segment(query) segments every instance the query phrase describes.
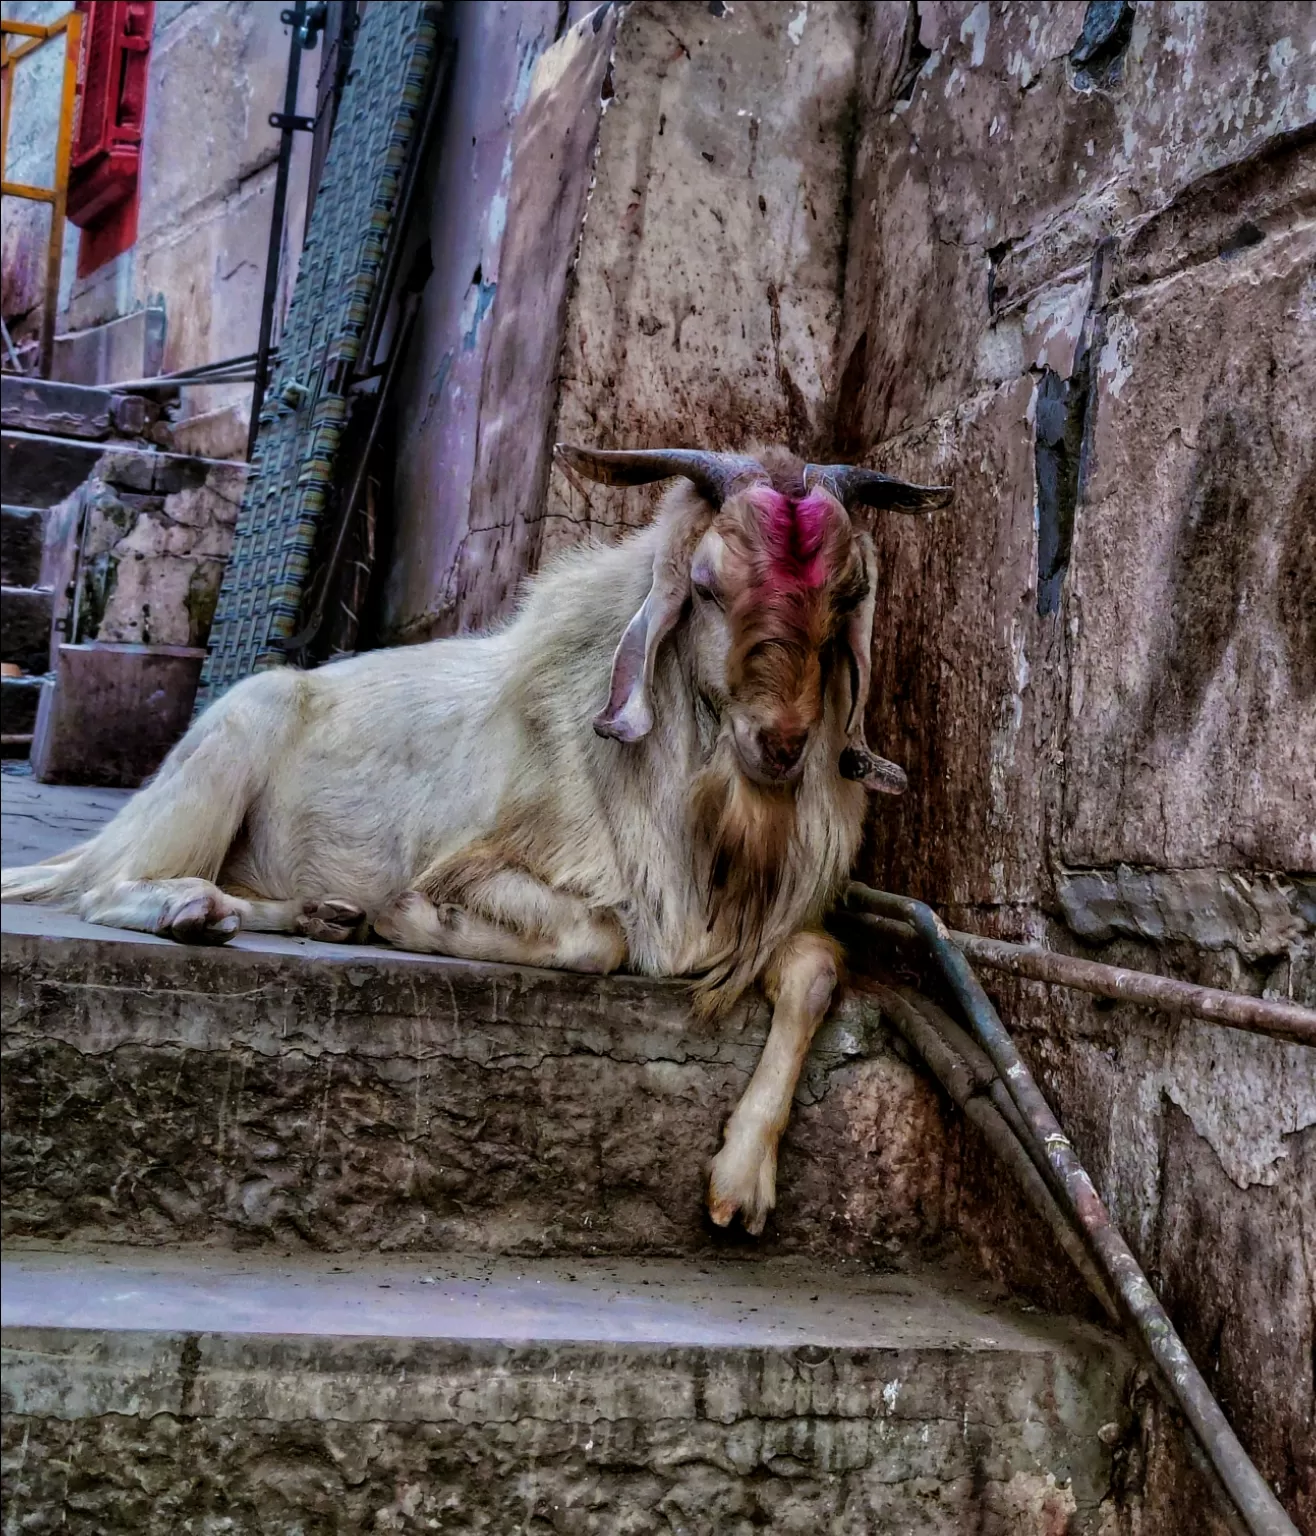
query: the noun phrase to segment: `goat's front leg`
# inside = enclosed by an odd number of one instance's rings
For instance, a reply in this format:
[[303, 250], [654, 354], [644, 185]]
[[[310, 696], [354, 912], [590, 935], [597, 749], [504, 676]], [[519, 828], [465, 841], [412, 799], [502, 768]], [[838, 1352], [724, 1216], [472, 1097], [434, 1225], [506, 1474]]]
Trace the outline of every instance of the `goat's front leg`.
[[375, 932], [399, 947], [468, 959], [543, 966], [603, 975], [616, 970], [626, 959], [627, 945], [622, 925], [611, 910], [591, 906], [580, 897], [551, 886], [526, 870], [513, 866], [491, 867], [487, 853], [474, 851], [424, 872], [417, 882], [420, 889], [404, 892], [374, 921]]
[[779, 948], [764, 976], [764, 987], [774, 1008], [769, 1036], [750, 1082], [726, 1125], [723, 1147], [712, 1163], [707, 1204], [714, 1223], [725, 1228], [739, 1210], [746, 1230], [758, 1236], [776, 1200], [775, 1183], [778, 1141], [788, 1122], [797, 1082], [814, 1034], [828, 1011], [840, 974], [840, 946], [824, 933], [808, 931], [796, 934]]

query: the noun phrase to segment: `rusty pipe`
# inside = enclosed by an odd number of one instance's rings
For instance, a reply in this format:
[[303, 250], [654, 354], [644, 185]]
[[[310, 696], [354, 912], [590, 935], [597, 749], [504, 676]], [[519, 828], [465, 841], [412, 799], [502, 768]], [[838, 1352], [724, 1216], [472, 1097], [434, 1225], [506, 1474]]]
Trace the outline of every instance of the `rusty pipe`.
[[1228, 1497], [1251, 1536], [1299, 1536], [1295, 1526], [1246, 1453], [1117, 1227], [1112, 1221], [1091, 1180], [960, 948], [930, 906], [911, 899], [858, 887], [864, 908], [905, 922], [917, 933], [964, 1013], [967, 1022], [1013, 1098], [1037, 1157], [1044, 1157], [1052, 1169], [1052, 1187], [1062, 1192], [1061, 1208], [1082, 1236], [1129, 1325], [1151, 1358], [1168, 1392], [1187, 1420]]
[[[1316, 1011], [1294, 1003], [1243, 995], [1144, 972], [1095, 962], [1043, 949], [947, 929], [950, 940], [974, 963], [1023, 978], [1057, 984], [1099, 996], [1168, 1012], [1189, 1014], [1209, 1021], [1302, 1044], [1316, 1045]], [[916, 936], [910, 923], [877, 915], [883, 932], [899, 940], [913, 940]], [[850, 903], [866, 912], [873, 912], [866, 887], [853, 883], [848, 896]]]

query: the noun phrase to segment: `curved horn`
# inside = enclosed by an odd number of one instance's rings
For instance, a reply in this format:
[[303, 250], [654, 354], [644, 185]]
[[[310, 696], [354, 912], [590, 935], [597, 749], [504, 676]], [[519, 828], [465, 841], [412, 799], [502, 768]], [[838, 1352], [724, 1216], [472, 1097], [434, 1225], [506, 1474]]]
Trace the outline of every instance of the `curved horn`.
[[616, 451], [585, 448], [560, 443], [555, 446], [555, 455], [572, 469], [591, 480], [611, 486], [637, 486], [668, 478], [680, 476], [687, 478], [714, 504], [720, 506], [737, 482], [748, 478], [767, 479], [767, 473], [754, 458], [744, 455], [679, 449], [629, 450]]
[[804, 485], [809, 491], [816, 486], [828, 492], [848, 510], [857, 505], [914, 513], [923, 512], [946, 506], [953, 497], [953, 489], [948, 486], [923, 486], [909, 483], [864, 467], [845, 465], [809, 465], [804, 470]]

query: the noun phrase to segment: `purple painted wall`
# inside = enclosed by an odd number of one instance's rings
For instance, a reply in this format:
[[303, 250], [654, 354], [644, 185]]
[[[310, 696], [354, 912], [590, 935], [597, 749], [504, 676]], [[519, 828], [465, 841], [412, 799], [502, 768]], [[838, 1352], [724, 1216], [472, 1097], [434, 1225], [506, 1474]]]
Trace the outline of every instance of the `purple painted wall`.
[[395, 558], [386, 580], [383, 621], [389, 639], [424, 639], [441, 622], [445, 590], [467, 527], [481, 390], [507, 210], [514, 126], [529, 94], [532, 73], [543, 50], [592, 7], [549, 0], [511, 0], [507, 3], [453, 6], [457, 52], [445, 115], [423, 183], [428, 199], [421, 216], [430, 236], [435, 269], [425, 292], [422, 322], [398, 392]]

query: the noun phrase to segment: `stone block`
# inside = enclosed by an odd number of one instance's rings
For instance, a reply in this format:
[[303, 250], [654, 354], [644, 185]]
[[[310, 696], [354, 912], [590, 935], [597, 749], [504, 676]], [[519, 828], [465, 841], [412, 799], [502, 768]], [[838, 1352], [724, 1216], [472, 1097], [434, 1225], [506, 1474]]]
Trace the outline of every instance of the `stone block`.
[[1075, 527], [1071, 584], [1073, 620], [1063, 856], [1069, 865], [1157, 864], [1303, 871], [1316, 863], [1316, 500], [1310, 401], [1316, 397], [1316, 241], [1307, 227], [1216, 259], [1123, 297], [1111, 311], [1096, 373], [1097, 398], [1088, 451], [1091, 466]]
[[[1098, 1333], [990, 1307], [931, 1273], [919, 1281], [739, 1260], [690, 1266], [461, 1262], [423, 1269], [414, 1262], [340, 1263], [337, 1277], [315, 1260], [281, 1264], [185, 1259], [147, 1266], [102, 1250], [98, 1257], [12, 1259], [7, 1303], [15, 1317], [58, 1315], [58, 1326], [8, 1322], [4, 1331], [6, 1507], [17, 1517], [96, 1511], [106, 1536], [173, 1536], [178, 1509], [222, 1511], [230, 1529], [246, 1533], [312, 1518], [333, 1531], [523, 1528], [528, 1508], [549, 1512], [564, 1533], [719, 1536], [747, 1531], [910, 1532], [931, 1536], [1000, 1529], [1014, 1536], [1097, 1536], [1142, 1503], [1111, 1479], [1116, 1460], [1146, 1427], [1122, 1400], [1134, 1373], [1126, 1353]], [[108, 1291], [132, 1297], [129, 1307], [95, 1304]], [[1139, 1522], [1147, 1536], [1167, 1536], [1171, 1527]]]
[[[713, 1254], [726, 1245], [702, 1214], [707, 1165], [760, 1053], [768, 1019], [762, 1001], [751, 997], [730, 1021], [708, 1027], [693, 1019], [682, 986], [623, 976], [598, 979], [416, 957], [377, 947], [329, 946], [244, 934], [222, 952], [201, 951], [94, 928], [58, 914], [6, 906], [4, 950], [6, 1229], [9, 1236], [268, 1246], [290, 1241], [332, 1251]], [[848, 996], [815, 1039], [779, 1159], [777, 1212], [756, 1252], [795, 1251], [896, 1265], [963, 1248], [994, 1275], [1035, 1295], [1066, 1265], [1043, 1223], [991, 1171], [983, 1150], [897, 1052], [871, 1001]], [[67, 1134], [51, 1146], [41, 1116], [63, 1104]]]
[[152, 378], [162, 372], [166, 331], [166, 311], [157, 305], [147, 305], [129, 314], [55, 337], [51, 377], [74, 384], [96, 386]]
[[[190, 7], [161, 32], [151, 56], [151, 93], [143, 141], [144, 174], [138, 216], [139, 242], [151, 245], [159, 235], [188, 228], [199, 205], [224, 196], [278, 155], [279, 133], [267, 123], [270, 111], [282, 105], [288, 58], [288, 33], [280, 19], [278, 6], [247, 2], [233, 5]], [[199, 124], [204, 126], [204, 154], [177, 153], [177, 146], [196, 143]], [[268, 237], [268, 219], [261, 234]]]
[[135, 788], [154, 773], [190, 723], [204, 650], [146, 645], [59, 645], [52, 684], [43, 694], [32, 751], [33, 772], [39, 783]]
[[1186, 943], [1203, 950], [1233, 949], [1250, 961], [1284, 954], [1313, 927], [1296, 883], [1273, 875], [1202, 869], [1178, 870], [1136, 870], [1122, 865], [1114, 870], [1063, 871], [1056, 877], [1056, 893], [1069, 928], [1088, 943], [1107, 943], [1118, 935], [1145, 939], [1160, 946]]
[[[170, 369], [252, 353], [257, 345], [276, 169], [271, 164], [221, 196], [210, 200], [160, 238], [139, 240], [136, 279], [144, 291], [170, 294], [169, 325], [162, 367]], [[250, 400], [250, 385], [234, 390]]]
[[69, 495], [90, 476], [103, 451], [99, 444], [70, 439], [52, 438], [5, 428], [0, 434], [0, 450], [4, 495], [14, 503], [37, 508], [49, 508]]

